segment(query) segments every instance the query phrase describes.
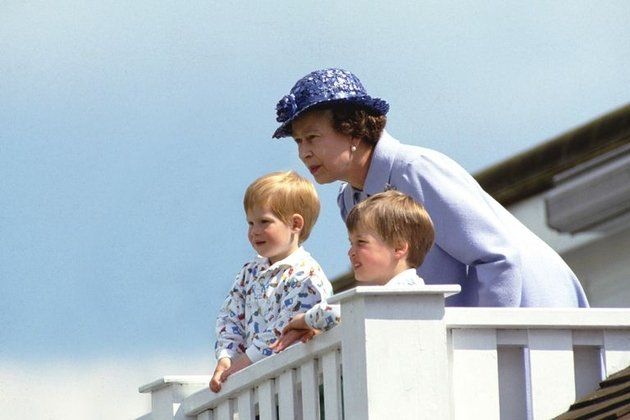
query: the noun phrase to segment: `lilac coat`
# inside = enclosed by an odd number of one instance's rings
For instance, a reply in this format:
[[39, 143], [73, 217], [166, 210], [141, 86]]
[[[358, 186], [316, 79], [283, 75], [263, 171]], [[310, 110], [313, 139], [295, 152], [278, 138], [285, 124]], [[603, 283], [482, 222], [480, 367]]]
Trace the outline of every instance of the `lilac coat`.
[[580, 284], [573, 272], [556, 252], [521, 223], [501, 205], [482, 189], [475, 179], [456, 163], [441, 153], [425, 148], [402, 144], [384, 131], [375, 148], [365, 182], [363, 191], [357, 191], [348, 184], [343, 184], [338, 197], [338, 203], [344, 220], [352, 207], [361, 200], [390, 188], [406, 193], [425, 206], [435, 224], [436, 242], [417, 271], [427, 284], [460, 284], [463, 292], [447, 299], [448, 306], [588, 307], [588, 301]]

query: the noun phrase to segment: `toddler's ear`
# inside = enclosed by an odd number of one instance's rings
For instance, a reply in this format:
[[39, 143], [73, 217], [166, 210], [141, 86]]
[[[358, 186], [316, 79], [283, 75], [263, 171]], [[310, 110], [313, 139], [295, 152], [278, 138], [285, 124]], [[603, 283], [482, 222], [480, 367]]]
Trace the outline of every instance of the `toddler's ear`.
[[293, 231], [297, 233], [301, 231], [303, 229], [304, 225], [304, 219], [301, 215], [296, 213], [292, 215], [291, 220], [290, 226]]
[[399, 241], [396, 245], [394, 249], [394, 254], [397, 258], [401, 259], [406, 258], [409, 251], [409, 246], [408, 242], [404, 241]]

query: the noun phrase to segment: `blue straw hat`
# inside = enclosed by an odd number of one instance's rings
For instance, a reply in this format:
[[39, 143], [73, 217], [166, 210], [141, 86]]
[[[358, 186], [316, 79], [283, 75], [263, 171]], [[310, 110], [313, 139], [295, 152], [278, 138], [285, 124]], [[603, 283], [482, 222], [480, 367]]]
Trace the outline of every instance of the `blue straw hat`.
[[381, 115], [385, 115], [389, 109], [387, 102], [379, 98], [373, 98], [369, 96], [358, 78], [353, 74], [345, 70], [334, 68], [313, 71], [305, 76], [296, 83], [288, 95], [284, 96], [278, 103], [276, 107], [277, 116], [276, 120], [282, 124], [273, 134], [274, 139], [291, 136], [291, 124], [293, 120], [317, 104], [347, 101], [369, 109]]

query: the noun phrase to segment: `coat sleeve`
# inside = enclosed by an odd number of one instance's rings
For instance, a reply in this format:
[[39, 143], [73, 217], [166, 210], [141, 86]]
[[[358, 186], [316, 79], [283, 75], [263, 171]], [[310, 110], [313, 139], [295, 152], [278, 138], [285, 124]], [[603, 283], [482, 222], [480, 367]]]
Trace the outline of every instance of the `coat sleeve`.
[[246, 269], [246, 265], [239, 273], [222, 306], [219, 311], [216, 322], [216, 332], [215, 355], [217, 360], [224, 357], [232, 358], [236, 353], [244, 353], [246, 349], [245, 344], [246, 326], [245, 321], [245, 293]]
[[292, 317], [299, 313], [303, 313], [312, 308], [332, 293], [332, 288], [330, 284], [319, 265], [308, 265], [289, 268], [284, 274], [275, 296], [277, 309], [268, 313], [265, 320], [266, 328], [259, 330], [255, 324], [253, 328], [252, 344], [247, 348], [246, 353], [253, 363], [274, 353], [268, 348], [280, 336], [283, 329]]
[[522, 283], [517, 235], [499, 220], [505, 220], [504, 214], [498, 214], [507, 211], [492, 199], [462, 167], [445, 156], [435, 152], [435, 155], [422, 155], [404, 163], [397, 173], [395, 185], [397, 189], [411, 196], [424, 205], [434, 222], [436, 233], [436, 245], [457, 260], [468, 266], [468, 282], [477, 281], [478, 285], [462, 283], [462, 287], [477, 287], [479, 298], [479, 306], [520, 306]]

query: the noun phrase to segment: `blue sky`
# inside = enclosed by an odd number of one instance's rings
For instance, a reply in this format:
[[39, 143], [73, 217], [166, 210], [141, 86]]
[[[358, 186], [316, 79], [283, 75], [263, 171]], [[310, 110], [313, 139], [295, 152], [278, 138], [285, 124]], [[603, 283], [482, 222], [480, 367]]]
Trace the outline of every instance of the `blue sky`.
[[[0, 288], [0, 365], [24, 367], [60, 363], [75, 366], [95, 360], [131, 361], [142, 370], [142, 360], [153, 357], [168, 361], [203, 360], [211, 368], [214, 317], [241, 264], [253, 255], [248, 243], [241, 201], [245, 187], [255, 178], [270, 171], [292, 169], [310, 177], [297, 158], [293, 142], [272, 140], [276, 103], [300, 77], [317, 68], [342, 67], [357, 73], [371, 94], [388, 100], [391, 106], [387, 129], [402, 141], [441, 150], [473, 173], [627, 103], [630, 96], [630, 2], [559, 2], [283, 2], [23, 2], [0, 2]], [[323, 205], [322, 214], [306, 246], [332, 278], [348, 270], [346, 234], [334, 203], [338, 185], [317, 186]], [[165, 373], [149, 368], [147, 382]]]

